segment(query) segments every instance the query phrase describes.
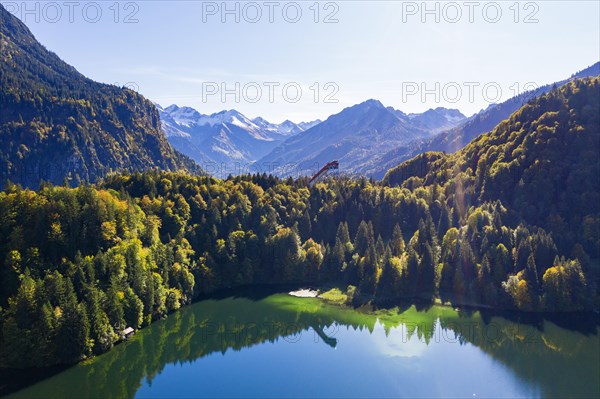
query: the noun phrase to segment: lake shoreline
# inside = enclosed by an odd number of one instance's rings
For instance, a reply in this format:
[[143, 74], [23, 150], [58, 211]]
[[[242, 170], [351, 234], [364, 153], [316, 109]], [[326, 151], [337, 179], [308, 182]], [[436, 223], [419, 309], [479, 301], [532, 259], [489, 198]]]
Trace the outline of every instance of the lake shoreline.
[[[591, 335], [566, 330], [550, 322], [535, 323], [524, 320], [514, 321], [501, 317], [489, 316], [485, 310], [472, 312], [434, 304], [424, 311], [415, 307], [370, 311], [369, 307], [334, 306], [318, 298], [292, 297], [287, 289], [254, 301], [237, 292], [225, 294], [223, 299], [201, 301], [186, 307], [140, 332], [124, 345], [24, 388], [12, 398], [83, 397], [165, 397], [194, 396], [261, 397], [266, 392], [283, 397], [287, 391], [303, 397], [315, 396], [314, 391], [288, 370], [304, 370], [306, 378], [319, 384], [321, 397], [348, 397], [357, 392], [370, 396], [361, 390], [360, 376], [373, 372], [369, 377], [381, 387], [380, 396], [393, 396], [398, 382], [404, 380], [403, 387], [410, 387], [413, 380], [430, 381], [435, 374], [438, 383], [446, 382], [445, 391], [464, 398], [465, 389], [482, 396], [527, 396], [526, 392], [569, 393], [573, 396], [597, 396], [596, 387], [598, 364], [593, 355], [598, 344], [598, 329]], [[351, 378], [342, 384], [318, 377], [330, 369], [332, 362], [337, 362]], [[498, 384], [474, 386], [471, 378], [461, 370], [475, 366]], [[412, 386], [411, 396], [435, 396], [434, 385], [418, 384]], [[579, 371], [557, 381], [554, 373], [556, 368]], [[392, 375], [380, 371], [396, 369], [401, 361], [407, 368]], [[205, 377], [180, 380], [185, 374]], [[263, 365], [260, 370], [254, 370], [257, 363]], [[447, 373], [435, 373], [439, 367]], [[444, 380], [453, 373], [451, 381]], [[224, 370], [229, 371], [222, 381]], [[528, 375], [527, 370], [538, 371]]]
[[[581, 332], [587, 335], [594, 334], [594, 327], [600, 326], [600, 317], [597, 313], [583, 312], [568, 312], [560, 313], [538, 312], [527, 312], [511, 309], [496, 308], [489, 306], [470, 303], [466, 304], [456, 304], [427, 301], [417, 298], [378, 298], [375, 302], [362, 300], [368, 298], [363, 296], [357, 303], [341, 303], [328, 300], [324, 294], [339, 287], [307, 283], [285, 284], [264, 284], [243, 286], [223, 289], [203, 296], [186, 306], [160, 319], [153, 320], [153, 322], [138, 331], [142, 331], [151, 326], [157, 321], [170, 318], [172, 314], [178, 313], [192, 305], [203, 301], [220, 300], [231, 298], [245, 298], [255, 301], [259, 301], [274, 294], [285, 294], [295, 298], [317, 299], [330, 305], [375, 315], [379, 312], [393, 310], [400, 313], [413, 306], [420, 312], [425, 312], [432, 307], [437, 306], [447, 308], [468, 315], [478, 312], [482, 315], [483, 320], [488, 321], [493, 317], [501, 317], [510, 321], [533, 325], [539, 328], [545, 319], [567, 329]], [[82, 363], [107, 354], [126, 341], [118, 343], [110, 350], [98, 355], [91, 356], [76, 363], [52, 366], [45, 368], [28, 368], [24, 369], [0, 368], [0, 397], [12, 394], [44, 380], [50, 378]], [[319, 292], [316, 296], [299, 297], [289, 294], [294, 291]], [[15, 382], [15, 380], [22, 380], [23, 376], [28, 377], [25, 384]], [[386, 302], [386, 306], [381, 305]]]

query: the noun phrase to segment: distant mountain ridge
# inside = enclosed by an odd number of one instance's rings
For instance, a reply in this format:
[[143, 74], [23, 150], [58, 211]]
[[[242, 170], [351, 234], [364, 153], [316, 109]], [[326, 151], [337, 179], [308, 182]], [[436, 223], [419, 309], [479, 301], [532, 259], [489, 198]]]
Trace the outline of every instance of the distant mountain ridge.
[[453, 152], [462, 148], [479, 135], [491, 130], [526, 103], [573, 79], [600, 75], [600, 63], [596, 63], [559, 82], [542, 86], [536, 89], [519, 95], [499, 104], [494, 104], [467, 119], [459, 110], [438, 107], [419, 114], [406, 114], [391, 107], [384, 107], [378, 100], [369, 100], [348, 108], [337, 114], [330, 117], [319, 125], [286, 140], [257, 162], [257, 168], [283, 176], [296, 176], [312, 174], [329, 161], [340, 160], [340, 171], [352, 175], [361, 175], [381, 179], [388, 170], [403, 161], [427, 151]]
[[87, 78], [39, 43], [24, 24], [0, 5], [0, 106], [0, 189], [9, 181], [36, 189], [42, 179], [59, 185], [66, 178], [73, 184], [96, 181], [113, 171], [139, 171], [154, 168], [200, 172], [199, 166], [173, 149], [160, 129], [158, 113], [152, 103], [132, 90], [95, 82]]
[[273, 133], [278, 134], [284, 136], [291, 136], [306, 130], [322, 122], [318, 119], [310, 122], [301, 122], [297, 124], [289, 120], [285, 120], [285, 121], [279, 124], [270, 123], [261, 117], [258, 117], [251, 120], [253, 121], [256, 125]]
[[203, 114], [190, 107], [181, 107], [174, 105], [164, 108], [157, 104], [161, 120], [162, 127], [168, 139], [174, 147], [205, 167], [208, 172], [222, 178], [230, 174], [238, 174], [252, 171], [250, 166], [258, 159], [266, 154], [286, 139], [320, 123], [320, 120], [296, 124], [288, 120], [278, 124], [271, 123], [260, 117], [252, 119], [235, 110], [226, 110], [208, 115]]
[[459, 111], [440, 108], [429, 110], [424, 113], [408, 115], [391, 107], [385, 107], [380, 101], [372, 99], [343, 110], [317, 125], [288, 139], [256, 163], [257, 167], [281, 175], [309, 175], [331, 160], [339, 160], [344, 170], [349, 173], [357, 173], [377, 154], [399, 146], [411, 146], [420, 141], [430, 137], [440, 130], [449, 126], [455, 126], [466, 118]]
[[570, 78], [542, 86], [534, 90], [523, 93], [499, 104], [494, 104], [465, 120], [457, 126], [441, 133], [410, 148], [402, 147], [394, 148], [376, 155], [371, 164], [359, 171], [364, 174], [378, 179], [382, 178], [388, 169], [403, 161], [428, 151], [439, 151], [451, 153], [461, 149], [480, 134], [490, 131], [529, 101], [549, 92], [554, 87], [561, 86], [570, 81], [577, 78], [594, 77], [600, 75], [600, 61], [574, 74]]

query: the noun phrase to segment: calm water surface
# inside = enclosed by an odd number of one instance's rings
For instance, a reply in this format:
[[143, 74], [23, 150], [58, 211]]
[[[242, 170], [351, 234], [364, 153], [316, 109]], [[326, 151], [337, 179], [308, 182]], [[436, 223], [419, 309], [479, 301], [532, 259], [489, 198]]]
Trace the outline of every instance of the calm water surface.
[[597, 327], [585, 333], [564, 329], [549, 321], [538, 322], [535, 326], [513, 322], [501, 317], [484, 317], [478, 312], [465, 314], [448, 307], [435, 306], [420, 312], [413, 307], [407, 309], [372, 312], [336, 307], [315, 298], [295, 298], [282, 293], [255, 300], [238, 297], [203, 301], [188, 307], [140, 331], [134, 338], [105, 354], [17, 392], [13, 397], [36, 398], [103, 397], [150, 398], [197, 397], [476, 397], [600, 397], [600, 347]]

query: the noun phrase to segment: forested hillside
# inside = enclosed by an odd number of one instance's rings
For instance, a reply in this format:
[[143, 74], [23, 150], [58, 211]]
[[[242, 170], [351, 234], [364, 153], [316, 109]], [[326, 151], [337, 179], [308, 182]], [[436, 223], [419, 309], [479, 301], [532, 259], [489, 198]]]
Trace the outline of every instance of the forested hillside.
[[306, 180], [282, 180], [266, 175], [244, 176], [222, 180], [162, 171], [109, 176], [101, 185], [74, 188], [45, 186], [36, 192], [10, 185], [0, 196], [0, 258], [3, 262], [0, 277], [0, 365], [18, 367], [70, 363], [110, 349], [126, 326], [141, 327], [208, 293], [236, 286], [269, 283], [310, 283], [322, 286], [335, 285], [345, 290], [351, 303], [394, 304], [401, 300], [431, 302], [436, 298], [455, 304], [472, 304], [526, 311], [588, 311], [599, 305], [595, 269], [598, 256], [598, 98], [599, 78], [575, 81], [527, 105], [508, 120], [455, 155], [427, 154], [388, 173], [385, 186], [362, 179], [333, 178], [308, 189]]
[[24, 24], [0, 5], [0, 105], [0, 189], [8, 180], [36, 189], [42, 179], [59, 185], [66, 178], [74, 185], [84, 182], [97, 180], [112, 171], [128, 170], [139, 171], [154, 167], [169, 170], [185, 169], [197, 173], [200, 168], [186, 157], [173, 150], [160, 128], [158, 112], [152, 103], [132, 90], [98, 83], [86, 78], [39, 43]]
[[582, 250], [594, 258], [600, 257], [600, 148], [600, 78], [588, 78], [569, 83], [527, 104], [488, 134], [482, 135], [456, 154], [427, 153], [390, 170], [384, 179], [384, 183], [412, 188], [438, 185], [452, 203], [461, 204], [464, 212], [471, 206], [498, 200], [508, 209], [509, 220], [513, 223], [520, 221], [543, 227], [549, 231], [563, 253], [581, 254]]
[[549, 92], [554, 88], [564, 85], [570, 80], [579, 78], [594, 77], [600, 75], [600, 61], [574, 74], [569, 78], [553, 84], [544, 85], [533, 90], [522, 93], [499, 104], [494, 104], [467, 119], [457, 126], [445, 131], [410, 148], [403, 147], [395, 148], [381, 153], [375, 156], [370, 166], [361, 171], [367, 175], [379, 179], [383, 177], [388, 170], [401, 162], [411, 159], [419, 154], [426, 152], [442, 152], [453, 153], [461, 149], [481, 134], [491, 131], [500, 123], [528, 102]]

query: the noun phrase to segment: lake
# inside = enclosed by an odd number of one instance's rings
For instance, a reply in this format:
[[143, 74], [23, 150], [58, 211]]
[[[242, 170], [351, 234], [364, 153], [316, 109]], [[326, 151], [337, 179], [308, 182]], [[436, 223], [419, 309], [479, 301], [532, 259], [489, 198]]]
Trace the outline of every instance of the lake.
[[600, 350], [597, 322], [582, 329], [566, 329], [570, 321], [555, 322], [539, 319], [525, 323], [476, 311], [459, 311], [450, 307], [436, 306], [418, 310], [413, 306], [375, 312], [330, 305], [317, 298], [297, 298], [282, 293], [250, 298], [241, 295], [205, 300], [189, 306], [138, 332], [134, 337], [105, 354], [75, 366], [15, 393], [11, 397], [20, 398], [121, 397], [125, 398], [220, 397], [498, 397], [600, 397]]

